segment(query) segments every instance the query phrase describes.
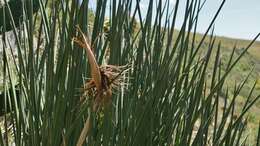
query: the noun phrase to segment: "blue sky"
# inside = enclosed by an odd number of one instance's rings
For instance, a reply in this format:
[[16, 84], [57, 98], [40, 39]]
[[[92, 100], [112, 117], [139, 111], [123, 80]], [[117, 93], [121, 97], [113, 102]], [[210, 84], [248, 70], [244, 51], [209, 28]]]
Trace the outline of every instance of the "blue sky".
[[[224, 36], [236, 38], [249, 39], [253, 39], [260, 31], [260, 0], [227, 0], [215, 24], [215, 34], [220, 36]], [[200, 15], [198, 28], [198, 32], [202, 33], [206, 31], [210, 21], [213, 17], [219, 6], [222, 0], [207, 0], [205, 5]], [[177, 24], [177, 28], [180, 28], [182, 21], [183, 12], [185, 0], [181, 0], [181, 5]], [[142, 9], [145, 11], [150, 0], [140, 0]], [[95, 7], [95, 0], [90, 0], [90, 5], [92, 8]], [[170, 5], [174, 8], [175, 0], [170, 0]], [[132, 0], [135, 1], [137, 0]], [[166, 0], [161, 0], [164, 1]]]
[[[216, 22], [215, 33], [218, 35], [233, 37], [238, 38], [251, 39], [260, 32], [260, 0], [227, 0]], [[208, 21], [209, 15], [211, 19], [212, 18], [214, 13], [217, 9], [218, 5], [220, 4], [221, 0], [208, 0], [205, 6], [205, 7], [204, 11], [202, 11], [200, 20], [201, 24], [199, 28], [201, 32], [205, 31], [204, 26], [208, 25]]]

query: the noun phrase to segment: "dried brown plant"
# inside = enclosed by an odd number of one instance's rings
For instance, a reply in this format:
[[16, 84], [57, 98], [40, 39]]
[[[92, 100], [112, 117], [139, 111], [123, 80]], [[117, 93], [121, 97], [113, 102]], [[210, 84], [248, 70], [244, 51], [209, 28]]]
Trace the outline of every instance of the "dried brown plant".
[[75, 42], [81, 47], [85, 49], [89, 64], [90, 64], [91, 74], [91, 79], [87, 80], [83, 87], [83, 92], [82, 97], [86, 96], [87, 95], [94, 98], [93, 107], [93, 111], [97, 111], [101, 104], [102, 105], [110, 104], [112, 95], [113, 89], [118, 89], [122, 86], [124, 85], [124, 76], [123, 76], [128, 70], [128, 66], [126, 65], [124, 66], [106, 65], [99, 66], [96, 61], [94, 53], [92, 52], [91, 45], [89, 45], [88, 40], [86, 36], [78, 26], [77, 25], [77, 29], [80, 34], [80, 36], [78, 37], [74, 37], [73, 40]]
[[[89, 64], [90, 64], [91, 76], [91, 78], [87, 80], [85, 84], [83, 86], [83, 92], [81, 98], [84, 98], [85, 96], [89, 96], [93, 98], [93, 104], [92, 111], [97, 112], [97, 111], [101, 105], [108, 105], [111, 103], [112, 99], [111, 99], [114, 89], [118, 89], [125, 85], [124, 84], [125, 79], [124, 75], [128, 70], [128, 66], [103, 65], [101, 66], [98, 65], [93, 52], [92, 53], [91, 45], [89, 45], [88, 40], [86, 36], [78, 26], [77, 27], [77, 31], [79, 32], [79, 36], [73, 38], [73, 41], [79, 45], [81, 47], [85, 49]], [[89, 116], [84, 125], [84, 127], [78, 140], [77, 145], [77, 146], [81, 146], [83, 144], [86, 137], [90, 129], [90, 116]]]

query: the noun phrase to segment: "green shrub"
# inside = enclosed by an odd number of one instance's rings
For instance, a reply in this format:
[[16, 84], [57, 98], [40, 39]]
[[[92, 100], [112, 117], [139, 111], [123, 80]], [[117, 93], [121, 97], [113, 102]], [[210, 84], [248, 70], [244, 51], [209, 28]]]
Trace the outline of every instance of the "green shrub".
[[[28, 21], [24, 24], [27, 29], [18, 31], [14, 29], [15, 39], [17, 46], [18, 58], [16, 69], [18, 76], [20, 94], [18, 100], [13, 96], [14, 104], [10, 104], [13, 110], [10, 114], [13, 134], [13, 142], [17, 145], [24, 145], [28, 146], [41, 145], [55, 146], [60, 145], [76, 145], [85, 123], [88, 118], [90, 123], [90, 130], [86, 138], [83, 137], [85, 145], [194, 145], [242, 145], [248, 143], [244, 133], [247, 122], [245, 114], [260, 96], [252, 97], [250, 91], [241, 113], [235, 115], [234, 111], [236, 100], [247, 79], [230, 91], [225, 85], [225, 81], [230, 72], [259, 35], [236, 57], [231, 53], [226, 66], [221, 64], [221, 44], [215, 44], [212, 27], [225, 2], [222, 2], [205, 33], [199, 42], [195, 42], [197, 35], [191, 31], [196, 32], [200, 10], [204, 3], [199, 0], [187, 0], [183, 24], [176, 36], [175, 25], [178, 9], [180, 4], [178, 0], [172, 12], [169, 6], [169, 1], [149, 1], [147, 15], [143, 15], [139, 1], [134, 2], [125, 0], [98, 0], [95, 12], [93, 26], [88, 27], [91, 23], [88, 18], [88, 0], [85, 0], [79, 9], [76, 1], [63, 0], [53, 2], [49, 13], [45, 6], [46, 1], [39, 0], [40, 8], [38, 15], [42, 19], [37, 19], [30, 10], [26, 16]], [[112, 103], [109, 107], [103, 108], [98, 112], [92, 112], [91, 107], [93, 99], [87, 97], [86, 102], [81, 103], [80, 98], [82, 94], [81, 90], [86, 78], [90, 76], [90, 69], [83, 49], [74, 44], [71, 39], [76, 36], [76, 24], [90, 37], [90, 42], [99, 64], [105, 61], [105, 52], [109, 52], [107, 64], [124, 65], [128, 64], [132, 67], [126, 77], [126, 85], [113, 94]], [[7, 75], [11, 72], [9, 62], [4, 59], [5, 65], [2, 71], [5, 78], [11, 85], [11, 89], [15, 91], [12, 77]], [[104, 35], [104, 22], [106, 16], [110, 18], [110, 29], [108, 35]], [[214, 65], [208, 86], [206, 83], [209, 71], [209, 64], [212, 60]], [[0, 138], [0, 146], [8, 143], [8, 137]], [[209, 42], [206, 46], [204, 42], [212, 29]], [[199, 53], [203, 44], [208, 49], [204, 52]], [[38, 40], [35, 49], [33, 40], [35, 36]], [[135, 32], [131, 30], [136, 29], [136, 19], [140, 26]], [[217, 46], [216, 53], [212, 53], [213, 46]], [[34, 36], [34, 31], [39, 31], [38, 35]], [[106, 7], [110, 1], [111, 8]], [[7, 81], [2, 84], [7, 87]], [[5, 38], [2, 43], [7, 44]], [[30, 0], [29, 7], [33, 5]], [[40, 24], [37, 28], [36, 22]], [[254, 90], [255, 85], [250, 89]], [[156, 12], [152, 10], [156, 7]], [[7, 99], [12, 98], [7, 95]]]

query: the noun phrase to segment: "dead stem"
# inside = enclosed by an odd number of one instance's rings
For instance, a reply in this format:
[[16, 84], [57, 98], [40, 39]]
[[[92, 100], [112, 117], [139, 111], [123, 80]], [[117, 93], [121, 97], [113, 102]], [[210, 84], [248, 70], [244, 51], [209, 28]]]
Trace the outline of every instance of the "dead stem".
[[[124, 85], [125, 78], [127, 78], [123, 75], [126, 74], [129, 68], [127, 65], [125, 66], [106, 65], [98, 66], [97, 62], [90, 46], [87, 40], [89, 40], [87, 38], [80, 28], [77, 25], [77, 29], [81, 36], [73, 38], [73, 41], [79, 45], [80, 47], [85, 48], [89, 64], [90, 64], [91, 74], [91, 79], [87, 80], [83, 87], [83, 93], [80, 100], [82, 101], [85, 96], [87, 95], [93, 98], [93, 106], [91, 110], [89, 111], [96, 112], [97, 112], [101, 105], [109, 105], [112, 101], [111, 96], [112, 98], [112, 90], [114, 89], [118, 89]], [[89, 116], [84, 125], [84, 127], [81, 133], [77, 143], [77, 146], [82, 146], [85, 140], [90, 129], [90, 116]]]
[[83, 91], [84, 91], [83, 96], [86, 95], [90, 96], [94, 98], [93, 109], [96, 112], [101, 104], [102, 103], [107, 104], [111, 102], [112, 90], [113, 89], [118, 89], [124, 82], [123, 74], [124, 74], [128, 71], [128, 67], [127, 65], [123, 66], [107, 65], [103, 65], [99, 67], [96, 60], [91, 48], [87, 40], [89, 40], [87, 38], [80, 28], [77, 25], [77, 29], [80, 34], [80, 37], [76, 37], [72, 40], [77, 43], [80, 47], [85, 48], [88, 59], [90, 65], [91, 73], [91, 79], [87, 82], [84, 84]]
[[79, 138], [77, 142], [77, 145], [75, 146], [82, 146], [85, 140], [85, 139], [87, 136], [90, 130], [90, 125], [91, 127], [90, 122], [90, 116], [89, 114], [88, 118], [85, 123], [84, 126], [83, 130], [82, 130]]
[[79, 38], [73, 38], [73, 41], [77, 43], [80, 47], [85, 48], [88, 59], [91, 69], [91, 76], [94, 80], [95, 85], [98, 91], [101, 90], [101, 77], [100, 73], [99, 68], [94, 55], [89, 44], [88, 43], [87, 38], [80, 28], [77, 25], [77, 29], [82, 37], [81, 39]]

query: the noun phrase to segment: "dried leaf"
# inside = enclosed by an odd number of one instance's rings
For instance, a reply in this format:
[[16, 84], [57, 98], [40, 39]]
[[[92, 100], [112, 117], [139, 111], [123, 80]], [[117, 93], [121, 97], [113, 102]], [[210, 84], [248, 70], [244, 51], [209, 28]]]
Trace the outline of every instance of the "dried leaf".
[[94, 55], [89, 44], [88, 43], [87, 38], [80, 28], [78, 26], [77, 29], [83, 38], [83, 40], [77, 38], [73, 38], [73, 41], [77, 43], [77, 44], [83, 48], [85, 48], [87, 56], [88, 56], [88, 60], [91, 68], [91, 76], [93, 79], [96, 87], [98, 91], [101, 90], [102, 86], [101, 88], [101, 76], [100, 72], [99, 67], [96, 60]]

